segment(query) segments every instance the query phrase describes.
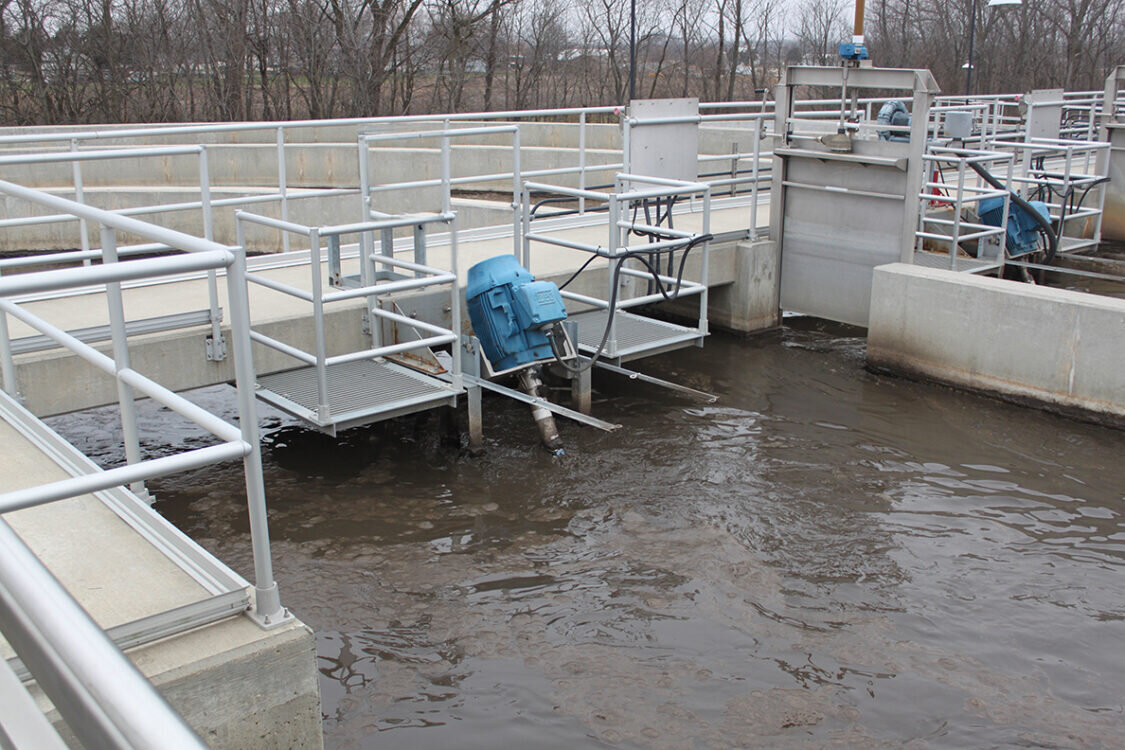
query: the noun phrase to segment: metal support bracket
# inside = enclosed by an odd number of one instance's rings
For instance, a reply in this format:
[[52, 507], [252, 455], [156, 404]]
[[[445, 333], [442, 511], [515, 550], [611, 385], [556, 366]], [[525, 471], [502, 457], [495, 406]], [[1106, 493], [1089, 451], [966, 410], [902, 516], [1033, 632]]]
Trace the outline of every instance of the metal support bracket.
[[502, 386], [485, 379], [464, 374], [463, 378], [466, 386], [477, 386], [509, 397], [526, 404], [544, 408], [559, 416], [565, 417], [586, 425], [590, 426], [609, 432], [621, 428], [620, 424], [607, 422], [559, 405], [542, 398], [531, 397], [520, 391]]
[[211, 336], [205, 338], [206, 354], [207, 361], [222, 361], [226, 359], [227, 355], [227, 346], [225, 336], [220, 336], [217, 340]]
[[599, 360], [595, 366], [601, 369], [628, 377], [629, 379], [636, 380], [679, 392], [701, 400], [707, 403], [715, 403], [719, 397], [715, 395], [679, 384], [661, 379]]

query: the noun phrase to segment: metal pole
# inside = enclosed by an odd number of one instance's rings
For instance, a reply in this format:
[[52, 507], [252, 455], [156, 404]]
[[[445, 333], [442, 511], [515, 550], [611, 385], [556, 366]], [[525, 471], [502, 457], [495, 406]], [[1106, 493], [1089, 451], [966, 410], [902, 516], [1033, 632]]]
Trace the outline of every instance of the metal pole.
[[[217, 285], [217, 272], [212, 268], [208, 273], [208, 289], [211, 324], [211, 359], [220, 361], [226, 357], [221, 328], [222, 313], [219, 303]], [[213, 219], [210, 188], [208, 152], [205, 146], [201, 145], [199, 155], [199, 165], [201, 192], [201, 206], [205, 240], [213, 241]]]
[[462, 368], [462, 349], [461, 338], [463, 334], [461, 327], [461, 321], [460, 288], [458, 274], [458, 241], [457, 218], [455, 215], [449, 224], [450, 238], [450, 250], [451, 254], [450, 269], [454, 277], [451, 282], [451, 330], [459, 338], [451, 345], [452, 363], [452, 386], [459, 390], [463, 387]]
[[522, 178], [521, 165], [521, 143], [520, 132], [518, 128], [513, 132], [513, 192], [512, 197], [513, 225], [513, 254], [518, 257], [521, 247], [520, 228], [522, 223], [520, 198]]
[[243, 458], [255, 575], [255, 602], [250, 614], [262, 627], [276, 626], [289, 618], [289, 613], [282, 608], [277, 585], [273, 574], [268, 527], [266, 500], [254, 390], [256, 379], [251, 348], [249, 303], [246, 277], [247, 273], [244, 238], [239, 236], [240, 247], [233, 248], [233, 261], [227, 272], [227, 279], [231, 332], [238, 399], [239, 422], [243, 439], [250, 447], [250, 452]]
[[[586, 124], [587, 116], [585, 110], [579, 114], [579, 171], [578, 182], [580, 190], [585, 190], [586, 184]], [[579, 215], [584, 215], [585, 211], [585, 197], [579, 197], [578, 202]]]
[[630, 7], [630, 70], [629, 93], [629, 103], [631, 104], [635, 98], [636, 80], [636, 0], [631, 0]]
[[752, 167], [753, 181], [751, 191], [751, 239], [758, 239], [758, 234], [757, 220], [758, 210], [761, 148], [762, 135], [761, 131], [763, 122], [760, 118], [755, 120], [753, 156], [753, 163]]
[[0, 376], [3, 380], [3, 390], [14, 398], [19, 399], [15, 367], [10, 344], [10, 337], [6, 312], [0, 309]]
[[[278, 173], [280, 200], [280, 215], [283, 221], [287, 221], [289, 217], [287, 192], [287, 184], [286, 161], [284, 127], [278, 126], [276, 138], [278, 166]], [[290, 236], [283, 231], [281, 235], [283, 251], [288, 252], [290, 248]]]
[[[82, 171], [80, 161], [76, 159], [72, 163], [72, 169], [75, 192], [75, 200], [79, 203], [84, 203], [84, 195]], [[84, 253], [90, 250], [89, 243], [88, 225], [85, 219], [79, 218], [80, 245], [81, 249]], [[71, 152], [78, 152], [78, 143], [77, 139], [71, 139]], [[83, 265], [87, 266], [91, 265], [90, 258], [83, 259]]]
[[316, 359], [317, 399], [317, 418], [322, 423], [326, 423], [330, 416], [326, 363], [327, 357], [321, 265], [321, 246], [319, 230], [315, 228], [309, 232], [310, 250], [310, 265], [313, 302], [314, 352]]
[[977, 9], [977, 0], [972, 0], [970, 22], [967, 72], [966, 77], [965, 94], [966, 98], [972, 95], [972, 78], [973, 66], [972, 62], [974, 46], [975, 28], [975, 20]]
[[[106, 292], [116, 373], [129, 368], [130, 363], [121, 287], [121, 282], [109, 282], [106, 286]], [[118, 376], [117, 387], [127, 464], [138, 464], [142, 459], [139, 444], [134, 390]], [[103, 264], [117, 263], [116, 230], [110, 227], [102, 227], [101, 232], [102, 258]], [[143, 482], [133, 482], [129, 488], [141, 498], [152, 502]]]

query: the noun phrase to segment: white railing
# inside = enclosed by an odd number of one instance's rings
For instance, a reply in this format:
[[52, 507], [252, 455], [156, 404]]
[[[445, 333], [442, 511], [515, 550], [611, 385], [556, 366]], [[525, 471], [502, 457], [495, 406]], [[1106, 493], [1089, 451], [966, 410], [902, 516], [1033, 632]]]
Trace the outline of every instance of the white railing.
[[[19, 400], [17, 363], [10, 342], [8, 317], [14, 318], [116, 380], [126, 454], [125, 466], [91, 471], [65, 479], [0, 494], [0, 514], [128, 485], [143, 498], [147, 479], [241, 458], [245, 475], [255, 577], [254, 596], [249, 615], [264, 627], [273, 627], [291, 620], [281, 603], [272, 568], [254, 391], [255, 374], [250, 348], [245, 255], [241, 248], [225, 246], [0, 180], [0, 193], [100, 225], [100, 265], [26, 273], [0, 278], [0, 371], [7, 400]], [[163, 705], [107, 637], [90, 633], [93, 623], [81, 620], [74, 610], [81, 609], [44, 579], [49, 578], [5, 524], [0, 529], [0, 628], [75, 733], [90, 747], [197, 747], [188, 729]], [[239, 421], [238, 427], [215, 416], [135, 370], [130, 363], [127, 326], [122, 296], [122, 282], [150, 277], [225, 270], [229, 300]], [[21, 296], [96, 285], [105, 289], [113, 354], [109, 357], [21, 305]], [[142, 459], [135, 404], [137, 395], [153, 399], [216, 437], [218, 444], [152, 459]], [[184, 254], [122, 262], [117, 251], [117, 233], [130, 233]]]

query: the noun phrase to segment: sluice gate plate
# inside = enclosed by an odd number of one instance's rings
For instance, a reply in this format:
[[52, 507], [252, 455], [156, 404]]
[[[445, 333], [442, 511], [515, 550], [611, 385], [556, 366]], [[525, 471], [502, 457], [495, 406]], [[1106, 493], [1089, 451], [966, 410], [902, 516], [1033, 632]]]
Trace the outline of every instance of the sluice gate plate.
[[387, 360], [361, 360], [327, 366], [327, 416], [322, 419], [318, 414], [318, 393], [316, 368], [311, 366], [260, 377], [256, 394], [260, 399], [334, 436], [337, 430], [383, 420], [443, 405], [455, 405], [457, 396], [463, 391], [442, 380]]
[[[701, 343], [705, 336], [696, 327], [687, 327], [618, 310], [615, 317], [617, 347], [615, 351], [606, 350], [602, 359], [623, 362], [633, 360]], [[574, 314], [569, 317], [578, 324], [578, 349], [585, 355], [592, 355], [599, 348], [607, 322], [608, 311], [599, 309]]]

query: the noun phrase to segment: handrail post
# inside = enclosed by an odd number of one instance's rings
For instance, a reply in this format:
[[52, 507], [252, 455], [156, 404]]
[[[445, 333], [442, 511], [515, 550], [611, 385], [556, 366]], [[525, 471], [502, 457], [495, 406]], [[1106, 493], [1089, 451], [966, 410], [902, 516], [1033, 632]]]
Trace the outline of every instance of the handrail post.
[[3, 390], [17, 400], [21, 400], [18, 390], [16, 372], [10, 342], [10, 337], [6, 312], [0, 309], [0, 374]]
[[452, 386], [459, 391], [463, 386], [462, 370], [461, 319], [460, 291], [458, 271], [458, 251], [457, 217], [455, 214], [449, 223], [451, 250], [450, 270], [454, 278], [450, 283], [451, 289], [451, 296], [450, 309], [451, 323], [450, 327], [454, 335], [459, 338], [451, 345], [452, 365]]
[[[285, 142], [284, 126], [278, 126], [276, 133], [276, 138], [279, 188], [280, 200], [280, 216], [283, 221], [289, 220]], [[282, 250], [287, 253], [290, 249], [290, 239], [288, 233], [282, 232]]]
[[252, 358], [245, 247], [232, 248], [234, 259], [226, 274], [230, 312], [230, 328], [234, 358], [240, 430], [248, 451], [243, 460], [255, 577], [255, 601], [249, 615], [263, 627], [275, 627], [290, 619], [291, 615], [281, 605], [277, 584], [273, 576], [261, 451], [254, 392], [256, 376]]
[[751, 219], [750, 234], [752, 241], [759, 238], [757, 222], [759, 194], [760, 165], [762, 133], [762, 118], [755, 119], [752, 172], [753, 178], [751, 193]]
[[[579, 181], [578, 186], [580, 190], [585, 190], [586, 184], [586, 131], [587, 115], [586, 111], [582, 111], [579, 115]], [[585, 211], [585, 198], [580, 196], [578, 200], [578, 207], [579, 215], [584, 215]]]
[[[111, 282], [106, 285], [107, 303], [111, 332], [118, 396], [127, 464], [136, 464], [142, 460], [139, 443], [134, 389], [120, 378], [121, 371], [130, 368], [130, 361], [124, 312], [121, 282]], [[103, 226], [101, 230], [102, 262], [106, 264], [118, 262], [116, 230], [111, 227]], [[147, 491], [143, 482], [136, 482], [129, 485], [134, 494], [151, 504], [153, 499]]]
[[[78, 203], [84, 203], [84, 196], [83, 179], [81, 165], [81, 161], [76, 159], [72, 161], [72, 170], [75, 193], [75, 201]], [[80, 247], [83, 252], [88, 252], [90, 249], [89, 243], [88, 226], [86, 219], [79, 218]], [[71, 152], [78, 152], [78, 140], [75, 138], [71, 138]], [[92, 263], [88, 257], [83, 260], [83, 265], [89, 266]]]
[[521, 210], [521, 186], [522, 178], [520, 154], [521, 146], [520, 132], [518, 124], [513, 132], [513, 189], [511, 206], [513, 214], [513, 253], [518, 257], [521, 248], [520, 229], [522, 221]]
[[323, 423], [328, 421], [330, 414], [328, 398], [327, 372], [326, 368], [327, 352], [325, 337], [324, 305], [321, 266], [321, 246], [319, 229], [314, 228], [309, 231], [311, 280], [313, 301], [314, 351], [316, 359], [317, 397], [317, 419]]
[[[208, 351], [208, 360], [221, 361], [226, 358], [225, 342], [221, 329], [222, 313], [219, 303], [218, 294], [217, 273], [214, 269], [207, 271], [209, 304], [211, 327], [211, 339]], [[199, 155], [199, 168], [201, 192], [201, 206], [204, 237], [209, 241], [213, 241], [214, 237], [209, 171], [208, 151], [205, 145], [201, 144]]]

